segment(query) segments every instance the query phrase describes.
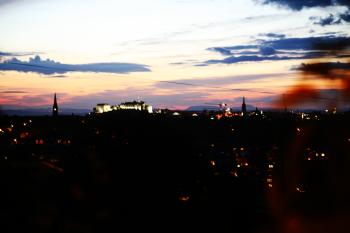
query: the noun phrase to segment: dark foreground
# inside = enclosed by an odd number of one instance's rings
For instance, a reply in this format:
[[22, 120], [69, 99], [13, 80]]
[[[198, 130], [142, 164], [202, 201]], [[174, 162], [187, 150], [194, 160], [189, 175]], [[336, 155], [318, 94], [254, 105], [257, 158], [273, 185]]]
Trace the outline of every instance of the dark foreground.
[[350, 232], [350, 116], [346, 114], [302, 120], [292, 116], [256, 117], [213, 120], [206, 116], [194, 117], [190, 116], [152, 115], [129, 113], [87, 117], [1, 117], [0, 126], [0, 214], [1, 232], [209, 232], [333, 232]]

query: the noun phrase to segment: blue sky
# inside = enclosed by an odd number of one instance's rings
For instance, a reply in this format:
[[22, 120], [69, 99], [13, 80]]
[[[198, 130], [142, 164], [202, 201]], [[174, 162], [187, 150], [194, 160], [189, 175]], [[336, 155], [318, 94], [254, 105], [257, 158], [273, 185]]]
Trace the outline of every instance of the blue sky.
[[[130, 0], [126, 1], [98, 0], [20, 0], [8, 1], [0, 0], [1, 29], [0, 46], [0, 105], [15, 107], [32, 106], [41, 107], [51, 104], [52, 94], [57, 91], [61, 106], [81, 108], [92, 108], [97, 102], [107, 102], [114, 104], [140, 97], [156, 107], [181, 108], [215, 101], [220, 102], [225, 101], [232, 105], [238, 105], [237, 98], [244, 95], [251, 104], [261, 107], [273, 105], [273, 100], [297, 86], [306, 84], [322, 90], [342, 88], [338, 81], [333, 83], [326, 78], [315, 78], [312, 83], [300, 78], [300, 70], [296, 69], [301, 63], [324, 62], [348, 62], [348, 49], [343, 49], [335, 55], [328, 49], [317, 50], [311, 46], [320, 41], [331, 44], [341, 42], [346, 44], [349, 40], [349, 4], [348, 0], [327, 1], [249, 0]], [[189, 88], [174, 82], [189, 82], [194, 85]], [[159, 81], [174, 81], [162, 86]], [[261, 92], [272, 92], [269, 96]], [[242, 88], [249, 91], [236, 91]]]

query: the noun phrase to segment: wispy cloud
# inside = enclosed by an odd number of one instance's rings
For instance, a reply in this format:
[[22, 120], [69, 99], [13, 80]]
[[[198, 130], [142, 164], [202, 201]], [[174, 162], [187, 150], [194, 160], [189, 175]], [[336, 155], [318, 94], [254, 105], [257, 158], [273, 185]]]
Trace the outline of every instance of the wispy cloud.
[[6, 52], [0, 51], [0, 57], [14, 57], [25, 56], [29, 56], [41, 54], [43, 53], [37, 52]]
[[227, 87], [227, 86], [236, 84], [240, 84], [244, 83], [245, 84], [258, 81], [274, 78], [279, 78], [284, 77], [287, 73], [275, 73], [271, 74], [262, 74], [242, 75], [223, 77], [200, 78], [186, 79], [177, 80], [173, 82], [169, 81], [158, 82], [154, 84], [155, 88], [170, 89], [192, 89], [195, 87], [197, 87], [219, 91], [223, 91], [234, 90]]
[[142, 72], [147, 72], [152, 71], [146, 65], [130, 63], [101, 63], [79, 64], [66, 64], [60, 63], [50, 59], [42, 60], [40, 56], [36, 56], [27, 61], [22, 61], [16, 58], [13, 58], [0, 63], [0, 70], [7, 71], [32, 72], [48, 75], [57, 74], [63, 74], [69, 72], [92, 72], [115, 73], [119, 73]]
[[12, 90], [9, 90], [5, 91], [0, 91], [1, 94], [24, 94], [29, 92], [23, 91]]

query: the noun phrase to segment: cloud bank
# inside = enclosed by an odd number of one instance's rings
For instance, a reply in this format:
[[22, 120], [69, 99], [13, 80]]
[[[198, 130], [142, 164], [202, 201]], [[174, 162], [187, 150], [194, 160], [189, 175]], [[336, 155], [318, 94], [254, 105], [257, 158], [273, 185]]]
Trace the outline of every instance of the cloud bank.
[[283, 6], [295, 11], [299, 11], [305, 8], [320, 7], [341, 6], [346, 7], [349, 9], [343, 13], [331, 14], [327, 15], [329, 16], [323, 17], [311, 17], [310, 20], [314, 21], [314, 24], [317, 25], [324, 26], [341, 24], [350, 23], [350, 0], [255, 0], [262, 4], [272, 4], [280, 6]]
[[40, 56], [36, 56], [28, 60], [30, 61], [22, 61], [16, 58], [13, 58], [0, 63], [0, 70], [5, 71], [33, 72], [36, 73], [48, 75], [57, 74], [64, 74], [70, 72], [81, 72], [116, 73], [121, 73], [123, 74], [133, 72], [150, 72], [151, 70], [146, 65], [130, 63], [101, 63], [79, 64], [66, 64], [60, 63], [50, 59], [42, 60]]
[[337, 6], [350, 6], [350, 0], [255, 0], [258, 2], [264, 4], [273, 4], [290, 8], [290, 9], [298, 11], [303, 9], [304, 8], [320, 7]]
[[276, 61], [281, 60], [290, 60], [307, 59], [327, 57], [332, 57], [339, 58], [350, 57], [350, 55], [346, 50], [341, 54], [334, 55], [332, 51], [349, 47], [350, 47], [350, 37], [340, 37], [329, 35], [325, 36], [319, 37], [291, 38], [279, 38], [260, 40], [255, 41], [250, 45], [240, 45], [225, 47], [218, 47], [208, 48], [209, 51], [217, 52], [226, 58], [213, 60], [208, 60], [198, 65], [223, 64], [231, 64], [245, 62]]
[[329, 16], [323, 17], [310, 17], [310, 20], [314, 21], [314, 24], [317, 25], [323, 26], [334, 25], [349, 23], [350, 23], [350, 10], [347, 11], [336, 15], [332, 14], [327, 15]]

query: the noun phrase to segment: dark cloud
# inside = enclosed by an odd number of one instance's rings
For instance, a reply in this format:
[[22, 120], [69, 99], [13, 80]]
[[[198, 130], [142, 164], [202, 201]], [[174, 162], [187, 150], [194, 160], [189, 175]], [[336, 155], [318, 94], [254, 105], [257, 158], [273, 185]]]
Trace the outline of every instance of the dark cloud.
[[[269, 61], [273, 61], [292, 60], [297, 60], [306, 59], [317, 58], [317, 56], [316, 56], [311, 53], [310, 54], [306, 54], [302, 56], [297, 57], [295, 56], [231, 56], [224, 59], [210, 60], [206, 61], [203, 65], [202, 63], [201, 66], [204, 66], [212, 64], [231, 64], [247, 62], [254, 62]], [[346, 57], [350, 57], [350, 54], [349, 56]]]
[[349, 10], [345, 12], [337, 15], [330, 14], [326, 17], [310, 17], [310, 20], [314, 21], [314, 24], [317, 25], [324, 26], [342, 24], [349, 23], [350, 21], [350, 12]]
[[262, 4], [272, 4], [286, 7], [293, 10], [299, 11], [305, 8], [319, 7], [340, 6], [344, 6], [348, 8], [346, 12], [336, 15], [330, 14], [326, 17], [312, 17], [310, 18], [315, 24], [323, 26], [334, 25], [344, 23], [350, 23], [350, 0], [255, 0]]
[[265, 55], [274, 55], [276, 52], [274, 48], [269, 46], [261, 46], [259, 52], [260, 50], [260, 54]]
[[244, 62], [274, 61], [281, 60], [309, 59], [314, 58], [330, 57], [343, 58], [350, 57], [350, 54], [345, 50], [341, 53], [334, 54], [333, 51], [337, 51], [346, 48], [350, 46], [350, 37], [338, 37], [331, 35], [326, 35], [319, 37], [289, 38], [258, 40], [254, 42], [257, 44], [249, 45], [242, 45], [226, 47], [220, 47], [210, 48], [207, 50], [218, 52], [226, 57], [224, 59], [210, 60], [203, 63], [207, 65], [212, 64], [219, 64], [217, 63], [230, 64]]
[[286, 37], [287, 36], [283, 34], [271, 33], [267, 33], [265, 34], [259, 34], [259, 36], [264, 36], [272, 38], [276, 38], [281, 39]]
[[255, 0], [258, 2], [264, 4], [271, 4], [288, 7], [289, 8], [293, 10], [297, 10], [298, 11], [304, 9], [302, 8], [321, 7], [325, 7], [338, 5], [343, 6], [350, 6], [350, 0]]
[[339, 15], [339, 18], [344, 22], [345, 22], [349, 23], [350, 21], [350, 10], [347, 11]]
[[289, 38], [271, 41], [264, 41], [263, 44], [265, 44], [269, 45], [275, 49], [290, 50], [311, 50], [315, 49], [315, 46], [319, 44], [326, 44], [334, 46], [336, 44], [340, 44], [346, 46], [350, 46], [350, 37], [342, 37], [328, 36], [325, 36], [321, 37], [316, 37], [294, 38]]
[[214, 48], [210, 48], [209, 50], [221, 53], [223, 55], [232, 55], [231, 51], [229, 51], [231, 50], [227, 48], [215, 47]]
[[247, 49], [258, 49], [263, 47], [267, 48], [267, 47], [271, 48], [275, 50], [315, 50], [315, 45], [320, 44], [330, 44], [333, 46], [337, 44], [344, 46], [350, 46], [350, 37], [338, 37], [331, 35], [325, 35], [327, 36], [317, 37], [291, 38], [287, 38], [271, 40], [261, 40], [257, 41], [257, 44], [253, 45], [243, 45], [224, 47], [219, 47], [209, 48], [208, 50], [212, 51], [219, 52], [223, 55], [231, 55], [235, 51], [241, 51]]
[[13, 58], [0, 63], [0, 70], [7, 71], [33, 72], [47, 75], [56, 74], [63, 74], [69, 72], [93, 72], [116, 73], [144, 72], [149, 72], [150, 70], [147, 65], [128, 63], [102, 63], [80, 64], [66, 64], [60, 63], [50, 59], [42, 60], [39, 56], [35, 56], [27, 62], [18, 60], [17, 58]]
[[322, 63], [316, 63], [306, 64], [304, 63], [302, 64], [298, 67], [296, 69], [304, 72], [317, 74], [324, 75], [328, 75], [334, 70], [350, 70], [350, 63], [334, 62], [324, 62]]
[[13, 53], [3, 52], [0, 51], [0, 56], [14, 56], [14, 54]]
[[230, 64], [246, 62], [251, 62], [270, 61], [286, 60], [297, 59], [305, 59], [305, 57], [297, 57], [277, 56], [232, 56], [221, 60], [210, 60], [206, 61], [206, 64], [220, 64], [218, 63], [226, 64]]
[[319, 25], [323, 26], [332, 25], [341, 24], [341, 20], [338, 18], [337, 18], [332, 14], [331, 14], [328, 16], [323, 18], [319, 18], [311, 17], [310, 20], [318, 20], [314, 22], [315, 25]]

